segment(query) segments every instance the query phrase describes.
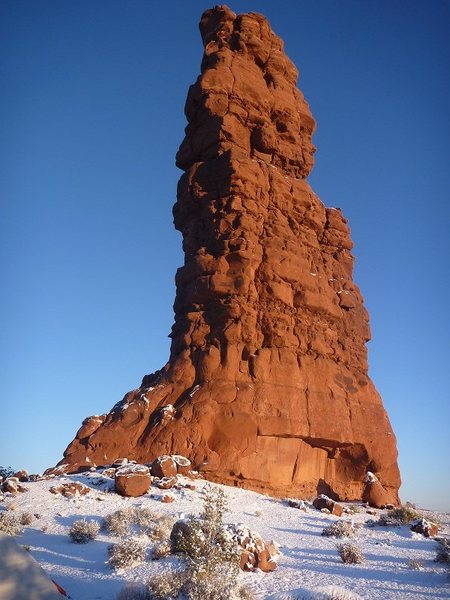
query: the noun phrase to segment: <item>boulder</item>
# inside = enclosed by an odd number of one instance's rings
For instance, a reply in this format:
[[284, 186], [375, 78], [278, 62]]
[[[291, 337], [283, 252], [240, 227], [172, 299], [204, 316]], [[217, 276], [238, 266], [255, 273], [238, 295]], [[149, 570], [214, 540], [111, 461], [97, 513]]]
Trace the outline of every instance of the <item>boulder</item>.
[[410, 528], [412, 532], [418, 533], [426, 537], [435, 537], [437, 534], [439, 529], [437, 524], [423, 518], [417, 522], [413, 524]]
[[343, 515], [343, 506], [339, 504], [325, 495], [321, 494], [315, 498], [313, 502], [313, 506], [317, 509], [323, 511], [329, 511], [329, 514], [335, 515], [339, 517]]
[[29, 476], [28, 471], [24, 470], [20, 470], [14, 474], [14, 477], [18, 479], [21, 482], [27, 482], [30, 480]]
[[172, 456], [164, 455], [158, 457], [151, 465], [151, 472], [152, 476], [160, 478], [169, 478], [174, 477], [178, 474], [177, 464]]
[[136, 497], [144, 495], [149, 489], [151, 485], [151, 478], [149, 469], [147, 466], [138, 464], [127, 464], [118, 468], [115, 474], [115, 491], [121, 495], [131, 497]]
[[376, 476], [372, 473], [368, 472], [365, 479], [365, 485], [364, 490], [362, 496], [362, 501], [374, 508], [381, 508], [385, 507], [388, 502], [389, 495], [380, 482]]
[[179, 455], [172, 455], [172, 459], [173, 459], [176, 465], [177, 471], [178, 474], [185, 475], [191, 472], [192, 466], [191, 461], [187, 458], [183, 456]]

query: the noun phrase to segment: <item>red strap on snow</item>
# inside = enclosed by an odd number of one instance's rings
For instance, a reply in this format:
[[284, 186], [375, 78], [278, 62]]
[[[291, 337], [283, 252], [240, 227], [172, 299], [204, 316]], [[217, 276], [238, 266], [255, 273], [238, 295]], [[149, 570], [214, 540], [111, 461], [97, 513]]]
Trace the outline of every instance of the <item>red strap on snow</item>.
[[57, 589], [59, 593], [63, 596], [67, 598], [69, 598], [69, 597], [65, 590], [56, 582], [53, 579], [51, 580]]

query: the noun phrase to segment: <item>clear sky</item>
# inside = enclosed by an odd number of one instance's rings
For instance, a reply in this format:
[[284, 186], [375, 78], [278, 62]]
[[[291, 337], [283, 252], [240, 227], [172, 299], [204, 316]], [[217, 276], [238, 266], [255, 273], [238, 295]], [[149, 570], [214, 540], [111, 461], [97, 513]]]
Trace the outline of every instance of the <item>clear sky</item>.
[[[0, 346], [0, 463], [39, 472], [57, 462], [85, 416], [107, 412], [127, 391], [138, 386], [143, 375], [162, 367], [168, 358], [175, 271], [182, 263], [181, 237], [173, 228], [171, 212], [179, 173], [173, 161], [185, 127], [183, 108], [187, 90], [198, 74], [202, 50], [197, 24], [203, 10], [212, 6], [203, 1], [103, 0], [1, 0], [0, 5], [0, 256], [2, 277]], [[355, 277], [370, 313], [373, 339], [369, 344], [370, 373], [382, 396], [397, 436], [403, 482], [401, 497], [427, 507], [450, 510], [449, 457], [449, 330], [450, 253], [449, 240], [449, 76], [450, 3], [446, 0], [291, 0], [239, 0], [228, 4], [236, 12], [256, 11], [266, 14], [300, 72], [299, 84], [318, 123], [316, 164], [309, 181], [326, 206], [341, 206], [351, 225], [356, 261]]]

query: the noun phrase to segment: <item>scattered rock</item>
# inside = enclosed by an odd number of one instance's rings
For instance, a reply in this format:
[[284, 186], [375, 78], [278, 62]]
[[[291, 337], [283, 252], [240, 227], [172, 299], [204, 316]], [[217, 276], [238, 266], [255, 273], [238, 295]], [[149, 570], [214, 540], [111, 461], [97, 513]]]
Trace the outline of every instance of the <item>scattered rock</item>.
[[411, 531], [421, 534], [425, 537], [429, 538], [437, 535], [439, 529], [437, 524], [422, 518], [417, 522], [410, 526]]
[[106, 477], [114, 479], [115, 477], [116, 471], [117, 469], [113, 467], [108, 467], [102, 471], [102, 475]]
[[269, 572], [274, 571], [277, 567], [277, 561], [280, 555], [278, 543], [272, 542], [265, 542], [262, 538], [260, 534], [251, 530], [242, 524], [228, 526], [227, 529], [231, 536], [238, 544], [242, 550], [240, 562], [241, 569], [245, 571], [252, 571], [258, 568], [265, 572]]
[[13, 475], [13, 477], [17, 478], [20, 482], [27, 482], [30, 480], [29, 476], [28, 471], [24, 470], [20, 470]]
[[384, 488], [376, 476], [372, 472], [367, 472], [365, 480], [365, 486], [362, 497], [363, 502], [365, 502], [374, 508], [383, 508], [389, 501], [389, 495]]
[[161, 498], [161, 502], [166, 503], [173, 503], [175, 500], [174, 496], [173, 496], [169, 494], [164, 494]]
[[340, 517], [343, 513], [343, 506], [334, 501], [327, 496], [322, 494], [317, 496], [313, 502], [313, 506], [317, 509], [322, 511], [324, 509], [328, 510], [332, 514]]
[[60, 494], [67, 498], [72, 498], [78, 495], [82, 496], [91, 493], [92, 489], [80, 482], [69, 482], [56, 486], [52, 486], [49, 491], [54, 494]]
[[172, 458], [175, 462], [178, 474], [184, 475], [190, 472], [192, 467], [191, 461], [185, 457], [180, 455], [172, 455]]
[[149, 489], [151, 485], [151, 478], [149, 469], [147, 466], [138, 464], [125, 464], [125, 465], [117, 469], [115, 475], [115, 491], [123, 496], [136, 497], [144, 495]]
[[166, 477], [159, 479], [155, 479], [153, 480], [153, 484], [157, 487], [161, 489], [170, 489], [174, 487], [177, 483], [177, 477]]
[[151, 472], [152, 476], [162, 479], [163, 478], [168, 478], [175, 477], [178, 472], [177, 468], [177, 464], [172, 456], [164, 455], [159, 457], [151, 464]]
[[288, 505], [289, 507], [296, 508], [304, 512], [307, 512], [307, 507], [304, 501], [302, 500], [288, 499]]

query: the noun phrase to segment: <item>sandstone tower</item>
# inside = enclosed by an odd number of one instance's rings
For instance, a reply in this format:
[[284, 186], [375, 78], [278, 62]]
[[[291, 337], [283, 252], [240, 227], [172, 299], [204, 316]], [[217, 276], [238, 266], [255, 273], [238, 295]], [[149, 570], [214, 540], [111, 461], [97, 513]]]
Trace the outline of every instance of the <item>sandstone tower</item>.
[[325, 208], [306, 181], [313, 164], [314, 147], [310, 139], [316, 126], [302, 93], [296, 87], [298, 73], [264, 16], [252, 13], [238, 16], [224, 5], [205, 12], [199, 25], [205, 49], [199, 78], [189, 91], [186, 104], [187, 128], [176, 162], [182, 170], [174, 212], [175, 227], [182, 232], [185, 262], [176, 275], [175, 322], [172, 329], [171, 359], [162, 370], [144, 377], [140, 387], [132, 391], [106, 415], [87, 418], [61, 460], [70, 472], [93, 464], [108, 464], [120, 456], [146, 463], [162, 454], [184, 454], [211, 480], [282, 495], [310, 495], [320, 491], [342, 499], [360, 499], [366, 470], [375, 472], [395, 503], [400, 483], [395, 438], [380, 397], [368, 376], [366, 343], [370, 338], [368, 318], [359, 290], [352, 279], [353, 259], [348, 224], [339, 209]]

